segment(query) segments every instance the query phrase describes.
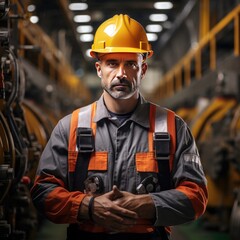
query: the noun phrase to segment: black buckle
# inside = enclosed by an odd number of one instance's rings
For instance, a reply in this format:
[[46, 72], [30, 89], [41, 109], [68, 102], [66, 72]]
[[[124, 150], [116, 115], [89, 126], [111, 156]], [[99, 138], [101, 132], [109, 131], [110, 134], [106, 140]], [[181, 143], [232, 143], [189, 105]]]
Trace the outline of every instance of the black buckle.
[[94, 150], [94, 143], [92, 129], [90, 128], [78, 128], [77, 131], [77, 147], [79, 152], [93, 152]]
[[155, 133], [154, 134], [154, 142], [155, 158], [158, 160], [169, 160], [170, 152], [170, 134], [167, 132], [157, 132]]

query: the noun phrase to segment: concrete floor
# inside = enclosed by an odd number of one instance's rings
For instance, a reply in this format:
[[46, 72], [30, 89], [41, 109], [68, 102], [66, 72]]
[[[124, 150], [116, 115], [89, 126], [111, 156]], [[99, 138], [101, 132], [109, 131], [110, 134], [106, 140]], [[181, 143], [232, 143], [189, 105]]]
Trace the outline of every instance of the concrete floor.
[[67, 226], [69, 225], [61, 224], [55, 224], [49, 221], [45, 220], [44, 221], [38, 232], [37, 231], [36, 236], [34, 240], [66, 240], [67, 232]]
[[[228, 234], [227, 233], [217, 232], [201, 229], [198, 224], [195, 222], [194, 223], [181, 225], [182, 226], [173, 227], [172, 230], [171, 240], [230, 240], [230, 238]], [[42, 225], [38, 232], [36, 234], [34, 239], [31, 240], [66, 240], [66, 237], [67, 225], [63, 224], [54, 224], [49, 221], [45, 220]]]

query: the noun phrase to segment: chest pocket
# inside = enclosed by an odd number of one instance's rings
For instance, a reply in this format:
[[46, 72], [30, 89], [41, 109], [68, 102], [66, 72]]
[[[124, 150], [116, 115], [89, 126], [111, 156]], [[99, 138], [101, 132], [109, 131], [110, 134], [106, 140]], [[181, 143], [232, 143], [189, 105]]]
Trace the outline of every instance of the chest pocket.
[[136, 153], [135, 159], [136, 163], [136, 168], [137, 172], [152, 172], [157, 173], [158, 171], [158, 167], [157, 162], [155, 158], [155, 152], [151, 151], [153, 152]]
[[89, 171], [107, 171], [108, 167], [108, 152], [93, 152], [91, 155], [91, 156], [88, 168]]

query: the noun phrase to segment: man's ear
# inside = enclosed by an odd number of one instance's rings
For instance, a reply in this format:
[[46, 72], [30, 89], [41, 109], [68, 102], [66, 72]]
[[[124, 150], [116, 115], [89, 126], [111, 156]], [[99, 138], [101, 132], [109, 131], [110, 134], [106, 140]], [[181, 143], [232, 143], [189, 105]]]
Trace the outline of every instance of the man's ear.
[[96, 67], [98, 77], [100, 77], [101, 79], [102, 74], [101, 70], [101, 66], [99, 62], [96, 62], [95, 65], [95, 69]]
[[147, 63], [145, 61], [143, 64], [142, 62], [142, 67], [141, 78], [143, 79], [147, 71], [148, 67]]

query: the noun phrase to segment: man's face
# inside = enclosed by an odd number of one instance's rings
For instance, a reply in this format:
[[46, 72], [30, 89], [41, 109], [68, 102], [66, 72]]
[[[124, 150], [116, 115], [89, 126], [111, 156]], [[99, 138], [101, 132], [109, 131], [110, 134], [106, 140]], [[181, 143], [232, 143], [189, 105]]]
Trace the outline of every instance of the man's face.
[[147, 69], [147, 64], [143, 60], [143, 55], [136, 53], [111, 53], [100, 56], [100, 61], [96, 62], [97, 75], [101, 78], [101, 83], [104, 90], [115, 99], [129, 99], [138, 91], [141, 81], [145, 74]]

